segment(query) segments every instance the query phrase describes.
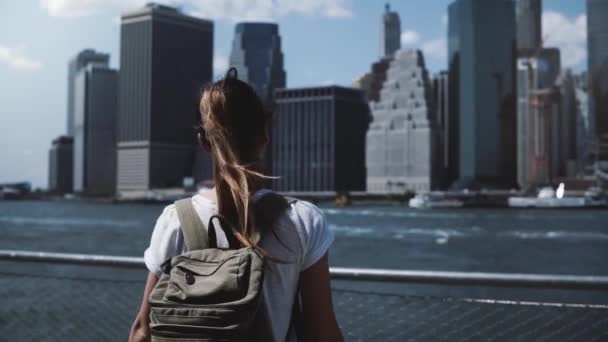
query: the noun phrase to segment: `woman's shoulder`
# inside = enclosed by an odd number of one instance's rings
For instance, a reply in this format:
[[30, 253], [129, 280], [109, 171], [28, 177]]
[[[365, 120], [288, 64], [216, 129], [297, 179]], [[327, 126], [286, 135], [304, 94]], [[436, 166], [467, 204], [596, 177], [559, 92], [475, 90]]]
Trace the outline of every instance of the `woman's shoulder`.
[[308, 220], [323, 219], [323, 214], [321, 210], [314, 204], [308, 201], [295, 199], [290, 202], [291, 209], [302, 219]]
[[306, 269], [320, 259], [327, 251], [334, 239], [334, 236], [326, 221], [325, 217], [321, 209], [314, 204], [310, 202], [302, 200], [295, 200], [290, 203], [289, 217], [293, 222], [300, 238], [303, 252], [302, 269]]

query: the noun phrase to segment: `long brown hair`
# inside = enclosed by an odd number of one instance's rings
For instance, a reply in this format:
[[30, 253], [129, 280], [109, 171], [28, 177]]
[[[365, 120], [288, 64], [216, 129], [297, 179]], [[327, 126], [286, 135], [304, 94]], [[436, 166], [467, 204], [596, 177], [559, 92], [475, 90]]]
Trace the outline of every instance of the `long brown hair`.
[[246, 83], [237, 79], [236, 69], [232, 68], [226, 73], [225, 78], [206, 87], [203, 92], [200, 103], [201, 125], [200, 133], [202, 142], [210, 151], [213, 163], [213, 173], [219, 213], [233, 228], [233, 234], [244, 247], [256, 247], [260, 236], [256, 223], [256, 217], [250, 196], [262, 183], [265, 178], [270, 178], [263, 174], [262, 154], [267, 141], [267, 132], [270, 116], [254, 89]]

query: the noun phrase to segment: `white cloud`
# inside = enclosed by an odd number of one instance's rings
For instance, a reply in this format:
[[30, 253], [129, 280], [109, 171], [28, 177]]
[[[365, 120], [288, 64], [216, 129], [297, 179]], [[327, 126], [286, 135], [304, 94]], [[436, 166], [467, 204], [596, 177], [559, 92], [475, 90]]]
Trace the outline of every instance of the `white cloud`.
[[229, 65], [228, 59], [222, 52], [218, 53], [214, 56], [213, 65], [213, 72], [217, 79], [218, 76], [222, 76], [227, 72]]
[[42, 68], [43, 64], [39, 61], [37, 61], [25, 55], [24, 51], [25, 49], [22, 45], [15, 48], [13, 48], [6, 46], [0, 45], [0, 62], [7, 64], [11, 68], [19, 70], [30, 71], [34, 71]]
[[447, 42], [445, 38], [439, 38], [424, 42], [421, 46], [421, 50], [422, 50], [426, 58], [443, 59], [447, 59]]
[[544, 43], [544, 47], [555, 47], [560, 48], [562, 64], [565, 67], [571, 67], [578, 66], [586, 61], [587, 53], [587, 19], [585, 15], [580, 15], [574, 19], [570, 19], [559, 12], [547, 11], [542, 15], [542, 23]]
[[[338, 17], [349, 17], [353, 15], [350, 4], [350, 0], [157, 0], [156, 2], [181, 8], [188, 14], [215, 20], [228, 20], [235, 21], [240, 20], [263, 21], [270, 21], [289, 14], [296, 14], [312, 16], [320, 16], [333, 18]], [[87, 16], [102, 13], [108, 13], [115, 15], [144, 6], [150, 0], [40, 0], [40, 4], [51, 16], [60, 17], [72, 17]]]
[[147, 2], [144, 0], [40, 0], [41, 7], [46, 10], [49, 15], [55, 17], [79, 17], [88, 16], [104, 12], [109, 12], [114, 14], [121, 11], [128, 10], [142, 6]]
[[401, 44], [404, 45], [409, 45], [416, 44], [420, 39], [420, 35], [415, 31], [411, 30], [407, 30], [401, 33]]

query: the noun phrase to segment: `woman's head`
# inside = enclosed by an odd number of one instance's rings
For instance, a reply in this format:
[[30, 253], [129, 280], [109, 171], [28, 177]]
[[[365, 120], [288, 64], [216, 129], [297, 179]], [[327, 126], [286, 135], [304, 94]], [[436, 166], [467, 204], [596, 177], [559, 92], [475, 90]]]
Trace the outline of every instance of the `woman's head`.
[[254, 215], [250, 203], [250, 193], [264, 177], [262, 167], [263, 152], [268, 140], [268, 126], [269, 116], [254, 89], [246, 83], [237, 79], [236, 69], [231, 68], [223, 79], [212, 84], [205, 89], [200, 102], [201, 126], [198, 131], [200, 141], [210, 151], [214, 166], [214, 176], [219, 212], [226, 220], [237, 228], [236, 234], [241, 243], [250, 246], [257, 241]]
[[210, 144], [225, 145], [233, 152], [240, 162], [249, 164], [259, 161], [267, 140], [267, 124], [269, 118], [262, 102], [252, 87], [243, 81], [238, 80], [236, 69], [232, 67], [226, 74], [225, 78], [210, 85], [204, 90], [200, 105], [200, 109], [203, 129]]

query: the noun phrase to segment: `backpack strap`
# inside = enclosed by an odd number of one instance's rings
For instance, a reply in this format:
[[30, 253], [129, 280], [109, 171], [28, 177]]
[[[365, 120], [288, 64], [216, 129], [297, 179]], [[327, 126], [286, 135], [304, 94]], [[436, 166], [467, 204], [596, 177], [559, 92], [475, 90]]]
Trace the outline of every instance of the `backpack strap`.
[[209, 241], [207, 228], [200, 219], [193, 206], [190, 198], [175, 201], [175, 204], [182, 232], [188, 251], [204, 249], [209, 247]]
[[[300, 280], [298, 275], [297, 286], [292, 307], [290, 323], [288, 330], [287, 336], [291, 335], [293, 330], [295, 334], [297, 341], [304, 341], [304, 331], [301, 304], [300, 291], [299, 280]], [[297, 198], [287, 196], [283, 196], [289, 205], [295, 204], [298, 200]]]

